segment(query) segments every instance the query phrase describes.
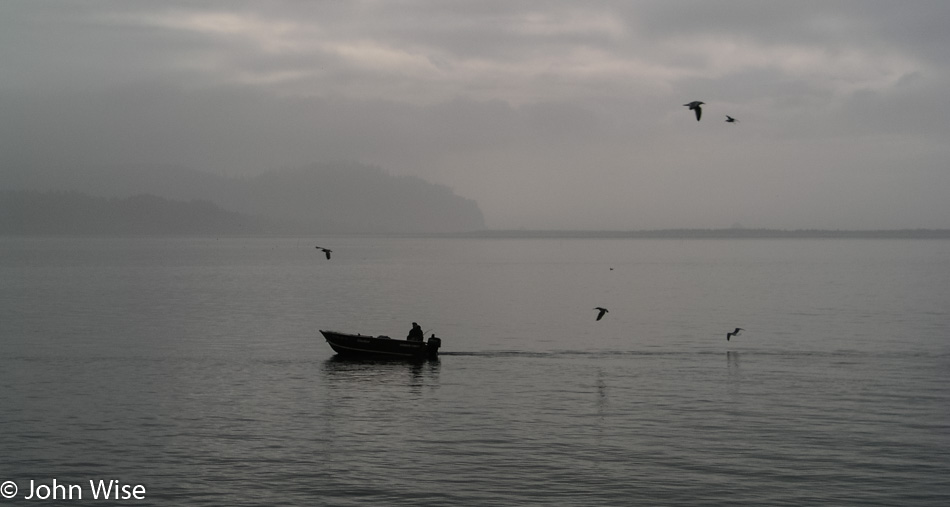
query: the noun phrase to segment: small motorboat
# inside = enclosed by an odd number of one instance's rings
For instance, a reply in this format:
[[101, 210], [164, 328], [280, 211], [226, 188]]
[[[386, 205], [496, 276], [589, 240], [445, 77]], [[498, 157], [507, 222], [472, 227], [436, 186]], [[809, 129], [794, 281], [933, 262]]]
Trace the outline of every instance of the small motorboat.
[[387, 336], [381, 335], [376, 337], [358, 334], [352, 334], [319, 330], [334, 351], [341, 356], [348, 357], [360, 357], [418, 359], [436, 359], [441, 345], [441, 339], [433, 335], [425, 341], [416, 341], [393, 339]]

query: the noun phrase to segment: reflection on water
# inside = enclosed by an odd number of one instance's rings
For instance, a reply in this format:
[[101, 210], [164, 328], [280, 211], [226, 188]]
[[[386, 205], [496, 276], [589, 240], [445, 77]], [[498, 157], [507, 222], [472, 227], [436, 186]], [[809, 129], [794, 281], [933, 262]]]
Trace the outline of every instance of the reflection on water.
[[320, 364], [325, 391], [321, 414], [322, 432], [328, 439], [328, 444], [321, 454], [325, 456], [347, 456], [346, 461], [341, 466], [345, 469], [353, 466], [368, 471], [385, 462], [385, 468], [393, 469], [401, 465], [399, 458], [407, 454], [416, 442], [426, 438], [428, 430], [426, 424], [431, 418], [426, 415], [431, 408], [433, 396], [439, 388], [440, 363], [436, 361], [412, 361], [393, 359], [357, 359], [334, 356]]
[[727, 351], [726, 354], [727, 362], [728, 368], [729, 366], [730, 371], [738, 370], [739, 366], [740, 353], [736, 351]]
[[335, 355], [323, 362], [322, 370], [328, 386], [332, 388], [345, 384], [363, 383], [382, 384], [403, 384], [411, 386], [421, 386], [426, 385], [437, 386], [440, 367], [440, 363], [437, 359], [425, 361], [409, 361], [401, 359], [378, 359], [346, 358]]
[[736, 351], [726, 351], [727, 367], [727, 373], [731, 388], [736, 388], [742, 385], [743, 379], [740, 367], [740, 353]]
[[601, 420], [603, 420], [608, 407], [608, 391], [604, 372], [602, 368], [598, 368], [597, 373], [596, 387], [597, 393], [597, 413]]

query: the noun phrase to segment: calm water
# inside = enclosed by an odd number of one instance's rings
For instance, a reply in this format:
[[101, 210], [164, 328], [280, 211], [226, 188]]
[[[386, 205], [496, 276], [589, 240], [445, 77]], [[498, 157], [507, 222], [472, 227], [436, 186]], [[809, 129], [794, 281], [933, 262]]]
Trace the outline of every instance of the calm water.
[[[341, 237], [184, 239], [0, 238], [0, 480], [16, 483], [19, 493], [2, 505], [65, 504], [64, 500], [25, 500], [33, 483], [78, 485], [85, 505], [950, 505], [950, 240], [768, 240], [424, 239]], [[414, 320], [444, 339], [441, 360], [422, 364], [338, 361], [318, 333], [319, 328], [403, 337]], [[92, 501], [89, 479], [145, 485], [145, 501]], [[727, 343], [724, 333], [737, 325], [747, 331]], [[332, 247], [333, 260], [325, 260], [313, 244]], [[601, 322], [595, 322], [594, 305], [611, 309]]]

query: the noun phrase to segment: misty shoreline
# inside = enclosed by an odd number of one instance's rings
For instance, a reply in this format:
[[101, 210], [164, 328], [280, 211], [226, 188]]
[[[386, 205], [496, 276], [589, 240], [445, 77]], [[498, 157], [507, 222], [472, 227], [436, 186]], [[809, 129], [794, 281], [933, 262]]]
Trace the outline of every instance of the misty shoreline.
[[498, 239], [509, 238], [568, 239], [744, 239], [824, 239], [950, 239], [950, 229], [919, 229], [855, 230], [800, 229], [793, 230], [760, 228], [756, 229], [733, 228], [707, 229], [683, 228], [679, 229], [625, 230], [489, 230], [439, 235], [447, 237], [490, 238]]
[[[359, 222], [346, 227], [327, 219], [298, 217], [279, 217], [228, 210], [208, 200], [181, 201], [148, 194], [140, 194], [125, 198], [96, 197], [75, 192], [0, 191], [0, 236], [131, 237], [264, 237], [355, 236], [492, 239], [950, 239], [950, 229], [879, 229], [875, 230], [783, 229], [733, 227], [708, 229], [694, 228], [631, 230], [490, 229], [482, 227], [464, 228], [472, 221], [452, 220], [458, 230], [413, 230], [412, 214], [401, 217], [401, 227], [378, 221], [393, 217], [381, 213], [366, 213]], [[453, 208], [442, 205], [430, 208], [433, 213]]]
[[689, 240], [714, 240], [731, 239], [754, 240], [783, 239], [894, 239], [917, 240], [950, 240], [950, 230], [918, 229], [874, 230], [796, 230], [762, 229], [740, 233], [727, 229], [696, 230], [692, 229], [667, 229], [661, 230], [627, 231], [531, 230], [489, 230], [448, 233], [411, 233], [313, 232], [302, 231], [264, 232], [242, 233], [230, 231], [214, 232], [155, 232], [144, 230], [140, 232], [92, 233], [46, 233], [0, 232], [0, 238], [112, 238], [116, 239], [135, 238], [204, 238], [208, 239], [237, 238], [360, 237], [438, 239], [654, 239]]

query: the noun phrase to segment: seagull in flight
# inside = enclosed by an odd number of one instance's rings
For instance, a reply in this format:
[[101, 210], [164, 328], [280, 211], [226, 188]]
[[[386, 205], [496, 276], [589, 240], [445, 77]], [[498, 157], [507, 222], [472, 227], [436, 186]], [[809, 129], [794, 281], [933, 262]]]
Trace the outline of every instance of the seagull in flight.
[[596, 318], [597, 321], [600, 321], [607, 312], [608, 314], [608, 309], [601, 307], [595, 307], [594, 309], [599, 311], [597, 312], [599, 312]]
[[726, 115], [726, 119], [725, 122], [731, 123], [735, 123], [739, 121], [728, 115]]
[[695, 110], [695, 113], [697, 121], [700, 121], [702, 110], [700, 106], [704, 104], [704, 102], [698, 101], [693, 101], [683, 105], [689, 107], [690, 110]]
[[323, 247], [316, 246], [316, 249], [318, 249], [325, 253], [327, 261], [328, 260], [331, 258], [331, 254], [332, 250], [325, 248], [321, 248]]
[[726, 336], [727, 340], [728, 342], [732, 336], [737, 336], [741, 333], [739, 332], [745, 330], [741, 328], [735, 328], [735, 330], [731, 332], [728, 332]]

